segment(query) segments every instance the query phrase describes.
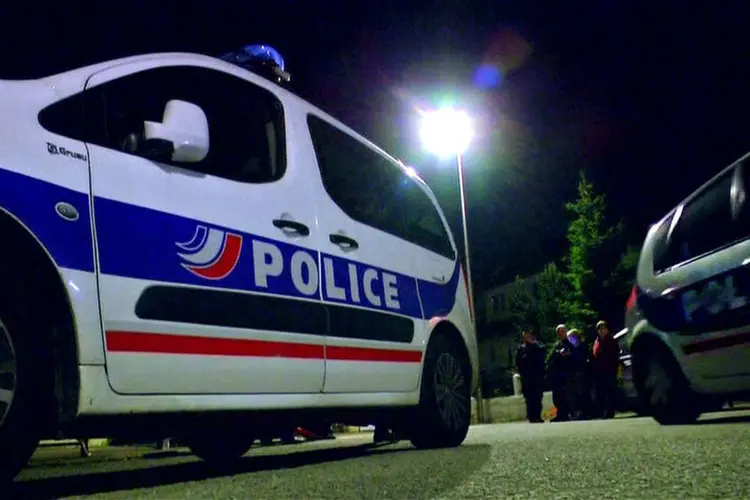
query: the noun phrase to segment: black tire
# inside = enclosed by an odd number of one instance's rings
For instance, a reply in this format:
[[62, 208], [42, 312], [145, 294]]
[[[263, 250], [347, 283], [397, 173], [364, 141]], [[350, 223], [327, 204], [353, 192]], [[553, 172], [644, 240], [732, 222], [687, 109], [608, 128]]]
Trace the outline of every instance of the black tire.
[[238, 435], [217, 435], [202, 435], [186, 438], [186, 444], [192, 453], [207, 463], [219, 465], [226, 465], [239, 461], [249, 450], [254, 442], [254, 438]]
[[[9, 306], [0, 307], [0, 361], [3, 371], [0, 375], [0, 388], [5, 390], [12, 389], [13, 394], [9, 405], [0, 403], [0, 485], [9, 484], [25, 466], [37, 447], [42, 433], [49, 427], [49, 416], [46, 395], [51, 395], [51, 387], [46, 376], [52, 359], [35, 341], [39, 326], [28, 320], [25, 316], [33, 313], [15, 305], [6, 298], [1, 301]], [[12, 370], [16, 373], [12, 376], [7, 370]]]
[[407, 437], [415, 447], [425, 449], [455, 447], [463, 442], [468, 432], [471, 416], [471, 370], [469, 361], [461, 346], [447, 336], [439, 334], [430, 341], [426, 351], [421, 384], [419, 404], [406, 426]]
[[283, 433], [280, 437], [281, 442], [284, 444], [295, 444], [296, 442], [296, 428], [291, 430], [290, 430]]
[[[701, 416], [701, 407], [679, 365], [670, 353], [663, 348], [658, 348], [633, 358], [636, 387], [640, 402], [643, 411], [651, 416], [662, 425], [682, 425], [694, 423]], [[657, 384], [662, 384], [660, 391], [656, 389]]]

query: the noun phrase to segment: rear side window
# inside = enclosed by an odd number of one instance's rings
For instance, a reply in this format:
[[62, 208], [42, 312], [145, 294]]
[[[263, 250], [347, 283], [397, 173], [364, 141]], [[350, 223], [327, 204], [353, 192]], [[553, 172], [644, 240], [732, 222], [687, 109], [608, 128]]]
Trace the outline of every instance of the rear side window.
[[307, 119], [324, 187], [334, 202], [352, 219], [396, 236], [451, 259], [455, 257], [448, 233], [436, 208], [424, 190], [397, 165], [353, 137], [321, 119], [311, 115]]
[[455, 256], [447, 231], [440, 216], [433, 203], [422, 188], [417, 182], [404, 174], [403, 179], [396, 192], [398, 213], [402, 215], [399, 231], [410, 241], [436, 253], [451, 259]]
[[734, 176], [734, 170], [729, 170], [701, 192], [695, 198], [685, 205], [675, 228], [670, 238], [660, 266], [663, 270], [723, 248], [737, 241], [738, 237], [736, 222], [733, 216], [732, 203], [730, 194]]

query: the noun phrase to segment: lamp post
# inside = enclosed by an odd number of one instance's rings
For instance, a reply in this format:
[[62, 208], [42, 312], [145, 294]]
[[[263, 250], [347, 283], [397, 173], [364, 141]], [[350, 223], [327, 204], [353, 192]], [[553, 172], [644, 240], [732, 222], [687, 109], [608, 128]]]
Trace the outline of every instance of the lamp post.
[[[463, 155], [468, 148], [474, 135], [474, 130], [472, 120], [466, 112], [453, 108], [440, 108], [435, 110], [423, 112], [420, 133], [421, 140], [426, 150], [431, 153], [443, 158], [455, 156], [458, 172], [464, 248], [464, 256], [470, 311], [474, 326], [475, 339], [478, 347], [480, 342], [477, 337], [472, 275], [471, 271], [467, 217], [467, 209], [463, 160]], [[484, 411], [482, 398], [481, 385], [479, 385], [476, 397], [477, 403], [477, 418], [480, 423], [484, 423]]]

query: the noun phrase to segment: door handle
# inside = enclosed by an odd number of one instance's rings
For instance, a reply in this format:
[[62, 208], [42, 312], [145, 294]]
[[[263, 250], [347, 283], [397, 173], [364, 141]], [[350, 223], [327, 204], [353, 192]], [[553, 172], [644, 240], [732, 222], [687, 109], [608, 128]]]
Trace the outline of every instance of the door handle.
[[310, 230], [306, 225], [296, 221], [285, 219], [273, 219], [273, 225], [281, 230], [287, 235], [293, 236], [291, 235], [307, 236], [310, 234]]
[[357, 249], [359, 246], [357, 241], [353, 239], [343, 235], [339, 234], [330, 234], [329, 238], [332, 243], [340, 247], [345, 250], [350, 250]]

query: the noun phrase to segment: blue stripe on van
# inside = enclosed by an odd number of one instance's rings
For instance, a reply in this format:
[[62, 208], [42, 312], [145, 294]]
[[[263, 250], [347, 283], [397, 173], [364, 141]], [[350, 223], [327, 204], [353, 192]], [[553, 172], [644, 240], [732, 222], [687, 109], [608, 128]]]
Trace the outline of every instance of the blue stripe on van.
[[[322, 254], [323, 260], [331, 259], [332, 271], [328, 277], [325, 269], [313, 269], [299, 262], [318, 263], [318, 253], [283, 241], [274, 240], [138, 206], [96, 197], [95, 206], [98, 228], [99, 260], [102, 273], [139, 279], [303, 298], [318, 299], [321, 294], [317, 287], [300, 287], [299, 283], [309, 283], [311, 273], [317, 272], [326, 300], [419, 318], [445, 315], [452, 309], [456, 299], [460, 269], [457, 262], [449, 282], [442, 284], [432, 283], [384, 269], [368, 266], [337, 256]], [[27, 176], [0, 169], [0, 205], [24, 223], [40, 240], [60, 267], [90, 272], [94, 270], [89, 203], [87, 195]], [[264, 283], [256, 281], [254, 255], [258, 248], [272, 249], [281, 256], [282, 270], [268, 274]], [[220, 250], [213, 261], [196, 266], [177, 255], [195, 253], [208, 245], [206, 233], [212, 229], [223, 237]], [[73, 223], [57, 215], [55, 204], [61, 201], [71, 203], [81, 216]], [[198, 275], [205, 269], [223, 276], [218, 279], [207, 279]], [[237, 241], [241, 237], [240, 248], [233, 263], [232, 243]], [[204, 241], [192, 241], [193, 246], [178, 247], [176, 243], [189, 242], [192, 236]], [[273, 257], [268, 253], [261, 264], [269, 265]], [[220, 268], [228, 262], [231, 268], [227, 275]], [[302, 273], [292, 274], [292, 260]]]

